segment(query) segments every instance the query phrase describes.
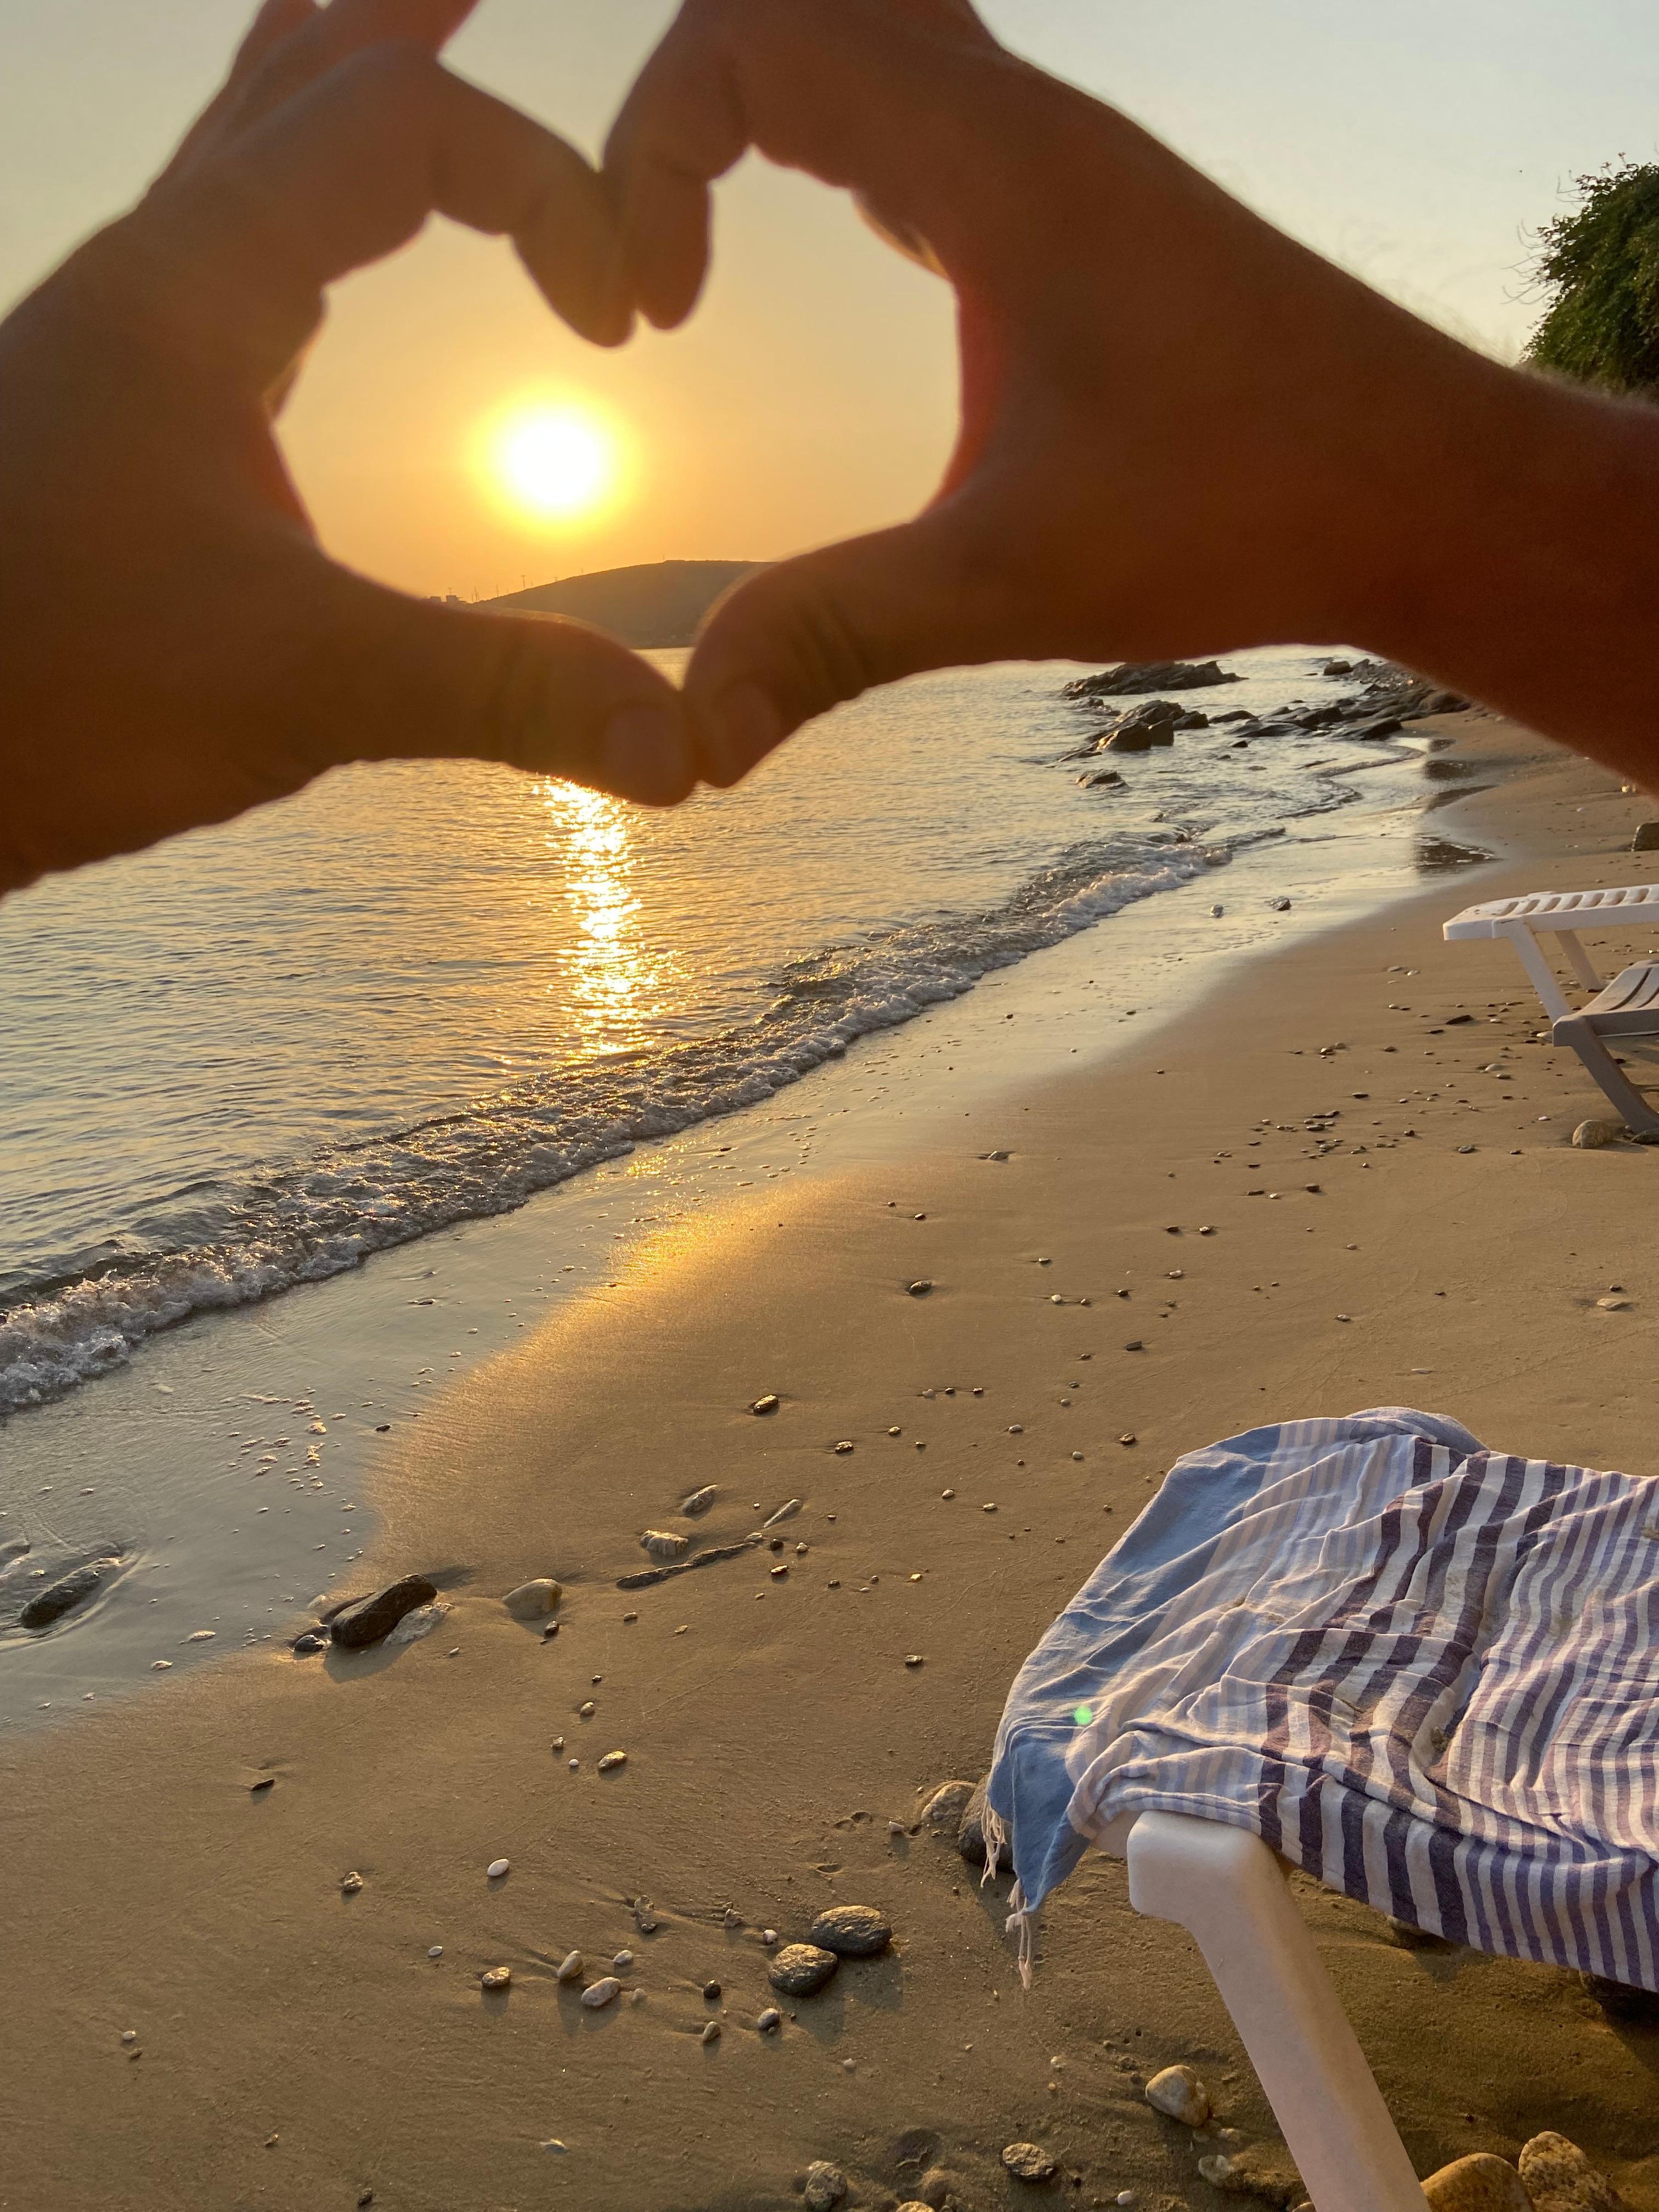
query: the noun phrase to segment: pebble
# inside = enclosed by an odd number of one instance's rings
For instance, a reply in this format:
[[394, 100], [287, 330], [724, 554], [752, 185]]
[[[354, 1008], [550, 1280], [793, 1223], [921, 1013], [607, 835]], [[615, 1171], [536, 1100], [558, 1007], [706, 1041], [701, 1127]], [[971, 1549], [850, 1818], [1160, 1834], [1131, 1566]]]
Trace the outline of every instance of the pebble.
[[780, 1399], [777, 1394], [766, 1394], [751, 1403], [750, 1412], [757, 1415], [769, 1415], [779, 1410]]
[[555, 1976], [556, 1982], [562, 1984], [579, 1979], [584, 1972], [585, 1964], [582, 1954], [578, 1950], [572, 1950], [556, 1970]]
[[339, 1887], [343, 1894], [355, 1894], [364, 1887], [363, 1878], [359, 1872], [352, 1871], [345, 1875]]
[[[171, 1671], [174, 1663], [169, 1660], [160, 1659], [151, 1662], [151, 1671]], [[302, 1638], [294, 1648], [298, 1650], [301, 1643], [311, 1649], [319, 1650], [323, 1648], [319, 1640]]]
[[603, 1755], [598, 1762], [599, 1772], [605, 1773], [615, 1771], [627, 1763], [628, 1755], [625, 1751], [615, 1750]]
[[1581, 1149], [1597, 1149], [1621, 1140], [1626, 1133], [1623, 1122], [1592, 1119], [1583, 1121], [1574, 1128], [1571, 1140], [1573, 1146]]
[[915, 1669], [921, 1668], [925, 1662], [924, 1655], [912, 1653], [905, 1656], [903, 1662], [907, 1668]]
[[845, 1959], [874, 1956], [888, 1948], [893, 1932], [889, 1920], [876, 1908], [854, 1905], [839, 1905], [827, 1909], [817, 1917], [808, 1932], [808, 1942]]
[[583, 1701], [578, 1710], [580, 1717], [589, 1718], [593, 1717], [597, 1709], [593, 1700]]
[[1018, 2179], [1036, 2183], [1044, 2182], [1053, 2178], [1058, 2169], [1056, 2160], [1039, 2146], [1028, 2142], [1016, 2142], [1005, 2147], [1001, 2154], [1003, 2166]]
[[429, 1960], [434, 1960], [440, 1959], [443, 1954], [444, 1947], [441, 1945], [435, 1945], [428, 1948], [427, 1954]]
[[121, 2033], [120, 2041], [125, 2045], [131, 2045], [137, 2042], [137, 2031], [130, 2028]]
[[622, 1993], [622, 1983], [614, 1976], [607, 1976], [584, 1989], [580, 1995], [580, 2003], [586, 2008], [598, 2010], [608, 2006]]
[[332, 1643], [347, 1649], [363, 1649], [382, 1641], [407, 1613], [434, 1602], [439, 1595], [436, 1586], [423, 1576], [408, 1576], [374, 1595], [349, 1604], [331, 1617], [331, 1628]]
[[803, 1499], [792, 1497], [762, 1523], [763, 1530], [769, 1530], [798, 1515], [803, 1509]]
[[619, 1972], [624, 1972], [631, 1968], [634, 1963], [634, 1955], [631, 1951], [623, 1949], [614, 1955], [611, 1964], [614, 1969]]
[[764, 1928], [761, 1932], [760, 1940], [764, 1948], [775, 1948], [779, 1941], [778, 1930], [769, 1928]]
[[711, 1508], [718, 1493], [714, 1486], [708, 1486], [695, 1492], [683, 1500], [680, 1510], [688, 1517], [698, 1517]]
[[710, 1979], [702, 1987], [702, 1994], [705, 2001], [713, 2002], [716, 2001], [722, 1996], [722, 1985], [719, 1981]]
[[507, 1989], [510, 1984], [512, 1977], [510, 1966], [501, 1966], [484, 1972], [481, 1977], [481, 1987], [487, 1991], [498, 1991]]
[[1421, 2186], [1431, 2212], [1530, 2212], [1531, 2199], [1518, 2170], [1506, 2160], [1492, 2154], [1476, 2154], [1455, 2160], [1423, 2180]]
[[1519, 2173], [1535, 2212], [1621, 2212], [1623, 2200], [1579, 2147], [1559, 2134], [1547, 2130], [1529, 2139], [1518, 2155]]
[[840, 1961], [835, 1953], [807, 1944], [789, 1944], [780, 1949], [769, 1964], [768, 1978], [772, 1986], [785, 1993], [807, 1996], [822, 1989], [836, 1973]]
[[514, 1619], [526, 1622], [544, 1618], [555, 1612], [563, 1595], [562, 1585], [549, 1577], [527, 1581], [511, 1590], [501, 1600], [504, 1607]]
[[1152, 2077], [1146, 2086], [1146, 2100], [1156, 2109], [1189, 2128], [1200, 2128], [1209, 2120], [1212, 2106], [1206, 2088], [1194, 2069], [1182, 2063], [1164, 2069]]
[[490, 1862], [486, 1869], [488, 1880], [495, 1881], [504, 1878], [510, 1870], [510, 1861], [503, 1856]]
[[1609, 1295], [1598, 1297], [1595, 1304], [1599, 1310], [1611, 1311], [1621, 1311], [1630, 1310], [1632, 1301], [1625, 1297]]
[[911, 1282], [907, 1285], [908, 1294], [914, 1297], [927, 1297], [934, 1286], [933, 1281], [926, 1279]]
[[[963, 1859], [975, 1865], [983, 1866], [987, 1856], [983, 1823], [986, 1807], [986, 1784], [981, 1781], [975, 1788], [964, 1808], [957, 1835], [957, 1850]], [[998, 1852], [998, 1871], [1008, 1870], [1012, 1865], [1011, 1853], [1005, 1839]]]
[[704, 2046], [711, 2046], [720, 2040], [722, 2033], [720, 2024], [717, 2021], [710, 2021], [703, 2027], [700, 2039]]
[[640, 1545], [652, 1558], [662, 1560], [671, 1560], [683, 1558], [690, 1548], [690, 1537], [674, 1532], [648, 1529], [641, 1534], [639, 1539]]
[[641, 1896], [635, 1899], [632, 1910], [636, 1927], [641, 1933], [648, 1934], [655, 1931], [659, 1923], [652, 1902], [648, 1898]]
[[854, 1449], [854, 1443], [849, 1440], [841, 1440], [836, 1443], [834, 1448], [836, 1454], [844, 1455], [852, 1453]]
[[951, 1780], [940, 1784], [927, 1798], [921, 1811], [920, 1822], [939, 1832], [950, 1831], [953, 1835], [960, 1826], [966, 1808], [975, 1794], [975, 1785], [966, 1780]]
[[817, 2160], [810, 2165], [805, 2176], [804, 2199], [807, 2212], [834, 2212], [848, 2195], [848, 2185], [843, 2172], [829, 2161]]
[[[200, 1644], [209, 1640], [215, 1640], [217, 1632], [210, 1630], [201, 1630], [191, 1633], [184, 1641], [188, 1644]], [[25, 1625], [30, 1625], [26, 1620]]]
[[47, 1626], [89, 1597], [98, 1588], [104, 1577], [119, 1565], [115, 1559], [105, 1559], [88, 1564], [32, 1598], [20, 1613], [21, 1625], [27, 1630]]
[[565, 1743], [564, 1736], [561, 1735], [552, 1740], [550, 1748], [553, 1753], [556, 1754], [563, 1753]]
[[777, 2033], [781, 2028], [783, 2016], [780, 2009], [775, 2007], [768, 2007], [759, 2014], [756, 2022], [757, 2029], [763, 2033]]

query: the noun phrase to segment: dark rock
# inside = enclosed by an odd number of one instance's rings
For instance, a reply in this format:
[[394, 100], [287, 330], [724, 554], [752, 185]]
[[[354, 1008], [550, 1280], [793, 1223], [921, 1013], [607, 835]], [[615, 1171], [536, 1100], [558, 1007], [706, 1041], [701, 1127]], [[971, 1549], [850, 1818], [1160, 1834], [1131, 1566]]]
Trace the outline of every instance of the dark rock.
[[1145, 726], [1125, 726], [1115, 732], [1103, 740], [1102, 749], [1123, 752], [1144, 752], [1151, 750], [1155, 741], [1152, 730]]
[[1346, 659], [1334, 658], [1324, 664], [1319, 673], [1327, 678], [1333, 678], [1348, 676], [1353, 672], [1353, 664]]
[[807, 1996], [823, 1989], [837, 1971], [840, 1960], [835, 1953], [808, 1944], [789, 1944], [780, 1949], [770, 1961], [767, 1976], [771, 1985], [783, 1993]]
[[1399, 732], [1404, 726], [1400, 716], [1385, 714], [1355, 726], [1351, 732], [1358, 741], [1368, 742], [1379, 741]]
[[1649, 821], [1638, 824], [1634, 834], [1630, 848], [1632, 853], [1640, 853], [1659, 849], [1659, 821]]
[[1037, 2183], [1050, 2180], [1058, 2171], [1057, 2161], [1040, 2146], [1026, 2142], [1008, 2144], [1001, 2152], [1001, 2161], [1009, 2172], [1019, 2179]]
[[883, 1914], [872, 1907], [842, 1904], [824, 1910], [813, 1922], [808, 1932], [809, 1942], [843, 1958], [864, 1958], [876, 1955], [888, 1948], [892, 1935], [891, 1925]]
[[1126, 780], [1120, 772], [1109, 769], [1079, 777], [1077, 781], [1085, 787], [1093, 789], [1123, 787]]
[[1061, 688], [1063, 697], [1086, 700], [1164, 690], [1200, 688], [1241, 680], [1234, 673], [1224, 672], [1214, 659], [1199, 663], [1171, 662], [1148, 664], [1122, 664], [1092, 676], [1075, 679]]
[[331, 1613], [329, 1618], [333, 1644], [349, 1650], [361, 1650], [379, 1643], [410, 1613], [434, 1601], [439, 1595], [435, 1585], [426, 1577], [412, 1574], [376, 1594]]
[[326, 1649], [330, 1639], [327, 1633], [308, 1629], [294, 1640], [291, 1648], [296, 1656], [313, 1656]]
[[1233, 709], [1216, 714], [1210, 718], [1212, 724], [1218, 726], [1224, 724], [1247, 721], [1255, 721], [1257, 718], [1248, 709]]
[[[975, 1865], [983, 1866], [988, 1859], [983, 1825], [986, 1806], [986, 1782], [982, 1780], [975, 1789], [964, 1809], [957, 1835], [957, 1848], [963, 1859]], [[1006, 1842], [1000, 1847], [996, 1871], [1001, 1872], [1012, 1869], [1012, 1856]]]
[[345, 1599], [336, 1601], [329, 1606], [319, 1609], [317, 1619], [325, 1626], [347, 1608], [366, 1601], [366, 1594], [360, 1594]]
[[97, 1559], [78, 1568], [32, 1598], [23, 1608], [20, 1616], [22, 1627], [34, 1631], [49, 1626], [94, 1594], [119, 1568], [119, 1559], [112, 1557]]

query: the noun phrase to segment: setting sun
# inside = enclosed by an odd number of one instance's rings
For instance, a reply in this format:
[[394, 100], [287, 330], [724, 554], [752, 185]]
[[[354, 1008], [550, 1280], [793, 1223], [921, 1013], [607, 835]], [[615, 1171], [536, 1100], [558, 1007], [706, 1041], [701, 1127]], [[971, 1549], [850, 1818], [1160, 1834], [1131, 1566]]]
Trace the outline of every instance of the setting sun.
[[606, 425], [592, 416], [569, 406], [545, 405], [517, 412], [500, 425], [491, 443], [491, 471], [500, 489], [520, 511], [552, 520], [584, 515], [605, 504], [616, 493], [621, 471], [617, 441]]

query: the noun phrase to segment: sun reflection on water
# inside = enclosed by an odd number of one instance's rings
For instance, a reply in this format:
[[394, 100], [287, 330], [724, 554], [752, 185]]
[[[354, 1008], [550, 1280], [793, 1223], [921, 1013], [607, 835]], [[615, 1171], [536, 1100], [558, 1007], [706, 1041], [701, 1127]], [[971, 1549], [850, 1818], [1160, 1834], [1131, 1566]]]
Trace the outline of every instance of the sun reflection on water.
[[640, 939], [641, 901], [635, 883], [638, 858], [627, 809], [619, 800], [573, 784], [555, 781], [541, 787], [541, 796], [549, 817], [545, 843], [558, 856], [566, 900], [574, 927], [562, 962], [571, 1020], [580, 1041], [595, 1055], [626, 1050], [641, 1042], [659, 994], [661, 961], [646, 955]]

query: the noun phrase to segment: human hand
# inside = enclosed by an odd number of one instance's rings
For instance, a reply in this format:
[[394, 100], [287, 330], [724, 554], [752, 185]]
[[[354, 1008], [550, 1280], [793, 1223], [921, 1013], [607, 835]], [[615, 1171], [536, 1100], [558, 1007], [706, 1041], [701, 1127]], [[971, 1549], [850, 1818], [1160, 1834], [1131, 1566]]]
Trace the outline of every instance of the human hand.
[[1437, 669], [1421, 547], [1437, 539], [1449, 565], [1475, 551], [1461, 517], [1525, 526], [1504, 489], [1539, 384], [1475, 356], [1270, 228], [1125, 118], [1003, 52], [963, 0], [689, 0], [619, 115], [605, 155], [639, 305], [654, 324], [675, 325], [694, 304], [708, 256], [708, 185], [752, 145], [773, 160], [855, 191], [880, 228], [947, 276], [959, 300], [961, 434], [940, 490], [917, 520], [781, 564], [741, 586], [709, 622], [686, 679], [704, 775], [731, 783], [804, 720], [870, 685], [933, 666], [1006, 658], [1161, 659], [1288, 638], [1344, 639], [1401, 653], [1455, 683], [1472, 665], [1455, 635]]
[[435, 55], [474, 0], [266, 0], [224, 88], [139, 207], [88, 242], [0, 325], [0, 891], [40, 873], [123, 851], [286, 793], [342, 762], [416, 756], [475, 756], [665, 804], [692, 787], [690, 741], [676, 694], [646, 663], [581, 626], [464, 613], [406, 598], [332, 563], [319, 548], [272, 436], [271, 419], [321, 319], [324, 287], [411, 239], [434, 209], [484, 232], [508, 234], [549, 303], [587, 338], [615, 345], [632, 325], [605, 194], [582, 157], [536, 124], [444, 70]]

